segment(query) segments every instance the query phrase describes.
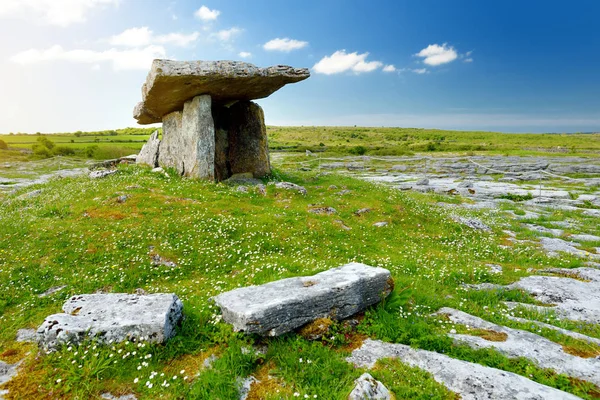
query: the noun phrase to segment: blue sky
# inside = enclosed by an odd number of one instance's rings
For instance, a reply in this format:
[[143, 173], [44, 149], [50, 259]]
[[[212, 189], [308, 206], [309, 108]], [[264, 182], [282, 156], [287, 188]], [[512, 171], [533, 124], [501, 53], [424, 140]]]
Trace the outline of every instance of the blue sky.
[[600, 131], [600, 32], [597, 27], [600, 1], [494, 1], [466, 0], [372, 1], [330, 0], [293, 2], [272, 0], [236, 1], [80, 0], [1, 0], [0, 9], [0, 132], [47, 132], [110, 129], [135, 125], [131, 110], [140, 99], [140, 90], [153, 58], [171, 58], [181, 60], [243, 60], [262, 66], [281, 64], [311, 68], [310, 79], [287, 87], [258, 102], [263, 106], [268, 125], [360, 125], [495, 130], [514, 132], [555, 132]]

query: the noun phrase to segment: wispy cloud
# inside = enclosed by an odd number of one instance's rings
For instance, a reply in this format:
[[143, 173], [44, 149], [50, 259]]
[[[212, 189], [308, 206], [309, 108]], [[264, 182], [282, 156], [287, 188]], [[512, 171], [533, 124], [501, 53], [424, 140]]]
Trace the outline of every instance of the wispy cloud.
[[241, 51], [243, 52], [238, 53], [238, 56], [242, 58], [249, 58], [253, 55], [249, 52]]
[[15, 18], [35, 23], [53, 25], [62, 27], [66, 27], [76, 23], [82, 23], [86, 21], [89, 14], [95, 9], [105, 6], [117, 6], [120, 0], [0, 0], [0, 18]]
[[308, 46], [309, 42], [286, 38], [277, 38], [269, 41], [264, 44], [263, 48], [268, 51], [274, 51], [289, 52], [295, 50], [301, 49]]
[[215, 9], [212, 10], [207, 7], [203, 5], [194, 13], [195, 17], [203, 21], [213, 21], [217, 19], [220, 14], [220, 11]]
[[393, 65], [387, 65], [381, 69], [385, 72], [396, 72], [397, 70], [397, 68]]
[[360, 54], [356, 52], [348, 53], [344, 50], [335, 51], [331, 56], [325, 56], [313, 66], [313, 70], [317, 73], [329, 75], [341, 73], [350, 71], [358, 74], [367, 72], [371, 72], [383, 66], [383, 63], [378, 61], [368, 61], [366, 60], [369, 54], [368, 52]]
[[112, 36], [108, 41], [111, 45], [134, 47], [144, 46], [152, 44], [171, 44], [177, 46], [184, 47], [196, 41], [200, 36], [199, 32], [193, 32], [188, 34], [178, 33], [171, 33], [160, 35], [156, 35], [147, 27], [130, 28], [117, 35]]
[[93, 64], [93, 68], [99, 68], [99, 63], [103, 62], [107, 62], [111, 63], [114, 70], [134, 70], [139, 69], [146, 70], [150, 68], [153, 59], [158, 58], [165, 58], [166, 54], [165, 47], [158, 45], [152, 45], [141, 48], [135, 48], [122, 50], [114, 49], [110, 49], [103, 51], [98, 51], [83, 49], [65, 50], [60, 45], [56, 45], [44, 50], [32, 49], [21, 52], [10, 57], [10, 61], [23, 65], [29, 65], [54, 61], [62, 61], [74, 63], [89, 64]]
[[219, 40], [223, 42], [227, 42], [230, 41], [236, 36], [243, 32], [243, 29], [237, 27], [233, 27], [231, 28], [222, 30], [215, 32], [213, 32], [210, 36]]
[[441, 45], [436, 44], [432, 44], [421, 50], [416, 56], [423, 58], [423, 62], [428, 65], [432, 66], [436, 66], [452, 62], [458, 57], [456, 50], [451, 46], [449, 46], [445, 43]]

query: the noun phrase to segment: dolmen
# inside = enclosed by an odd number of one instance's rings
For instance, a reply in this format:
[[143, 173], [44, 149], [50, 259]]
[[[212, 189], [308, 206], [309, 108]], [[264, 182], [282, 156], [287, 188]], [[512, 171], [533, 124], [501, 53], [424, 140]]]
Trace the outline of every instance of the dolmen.
[[262, 108], [251, 100], [265, 98], [287, 84], [302, 81], [310, 76], [308, 69], [279, 65], [261, 69], [249, 63], [233, 61], [178, 61], [158, 59], [153, 61], [152, 67], [142, 88], [142, 101], [134, 108], [134, 118], [141, 124], [162, 123], [162, 139], [158, 139], [158, 131], [152, 135], [138, 156], [137, 163], [154, 167], [175, 168], [181, 175], [200, 179], [222, 181], [235, 174], [250, 173], [256, 178], [270, 174], [270, 166], [266, 128]]
[[42, 348], [53, 349], [62, 344], [77, 344], [87, 339], [94, 339], [104, 343], [114, 343], [129, 340], [139, 340], [158, 343], [162, 343], [175, 335], [176, 327], [182, 316], [183, 304], [175, 294], [169, 293], [149, 294], [145, 295], [109, 293], [105, 294], [88, 294], [73, 296], [63, 304], [63, 313], [54, 314], [47, 317], [37, 331], [36, 339]]
[[349, 317], [380, 301], [389, 295], [393, 289], [393, 281], [388, 270], [359, 263], [350, 263], [345, 265], [310, 276], [289, 278], [257, 286], [244, 287], [220, 294], [211, 299], [220, 307], [223, 320], [233, 326], [234, 330], [266, 336], [277, 336], [295, 329], [320, 318], [339, 320]]

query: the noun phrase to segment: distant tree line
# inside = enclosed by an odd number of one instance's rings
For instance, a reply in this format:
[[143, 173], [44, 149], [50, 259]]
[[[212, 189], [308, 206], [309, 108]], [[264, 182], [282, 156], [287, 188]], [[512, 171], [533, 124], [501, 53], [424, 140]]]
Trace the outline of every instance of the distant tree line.
[[[87, 136], [107, 136], [130, 135], [149, 135], [158, 129], [160, 132], [162, 128], [149, 127], [151, 128], [131, 127], [113, 130], [93, 131], [60, 132], [56, 132], [51, 134], [62, 135], [72, 135], [76, 137]], [[15, 133], [10, 131], [9, 135], [30, 135], [29, 133], [25, 133], [19, 132]], [[40, 132], [36, 132], [35, 135], [40, 136], [44, 135]]]

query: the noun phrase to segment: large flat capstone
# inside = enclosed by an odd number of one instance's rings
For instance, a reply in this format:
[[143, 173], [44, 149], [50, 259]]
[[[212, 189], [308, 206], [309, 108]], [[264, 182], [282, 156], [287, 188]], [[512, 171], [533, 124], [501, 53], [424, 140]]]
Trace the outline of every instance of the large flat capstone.
[[342, 319], [351, 316], [380, 301], [393, 290], [393, 283], [389, 270], [358, 263], [350, 263], [343, 266], [325, 271], [312, 276], [289, 278], [261, 285], [242, 288], [223, 293], [213, 298], [214, 302], [220, 307], [224, 321], [232, 324], [235, 330], [271, 336], [276, 336], [292, 330], [318, 318]]
[[64, 313], [54, 314], [47, 317], [37, 331], [37, 338], [40, 345], [47, 348], [53, 348], [60, 344], [69, 343], [79, 343], [87, 337], [92, 337], [104, 342], [118, 342], [135, 339], [161, 343], [172, 337], [175, 333], [175, 328], [182, 315], [183, 304], [175, 294], [154, 294], [144, 295], [122, 294], [87, 294], [74, 296], [67, 300], [63, 306]]
[[185, 102], [193, 97], [204, 94], [210, 95], [214, 102], [224, 104], [234, 101], [260, 99], [268, 96], [287, 84], [301, 81], [308, 78], [310, 74], [308, 68], [295, 68], [288, 66], [279, 65], [266, 68], [260, 68], [248, 63], [235, 61], [178, 61], [159, 59], [153, 61], [152, 67], [142, 88], [142, 102], [137, 105], [134, 110], [134, 118], [141, 124], [147, 124], [161, 122], [164, 115], [182, 109]]

